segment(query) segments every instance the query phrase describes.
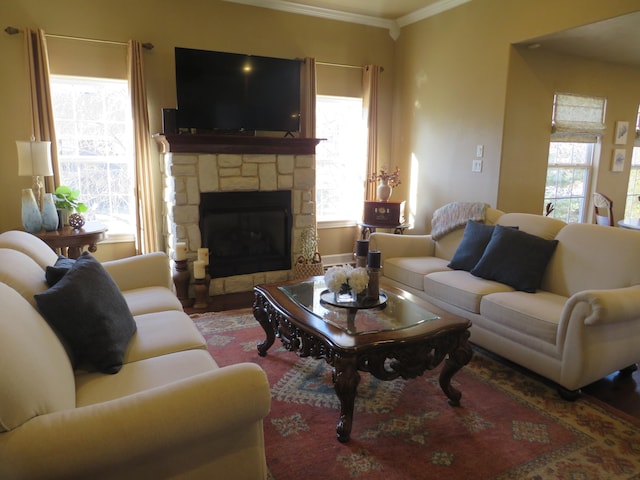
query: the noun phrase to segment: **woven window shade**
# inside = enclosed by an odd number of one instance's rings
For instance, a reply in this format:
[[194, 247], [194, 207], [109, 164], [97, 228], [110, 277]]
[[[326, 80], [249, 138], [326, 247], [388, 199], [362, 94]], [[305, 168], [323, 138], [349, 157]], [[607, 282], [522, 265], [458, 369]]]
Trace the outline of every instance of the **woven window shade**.
[[559, 93], [555, 95], [552, 123], [552, 133], [551, 137], [553, 141], [580, 142], [593, 143], [605, 133], [604, 119], [606, 99], [597, 97], [589, 97], [570, 94], [563, 94]]

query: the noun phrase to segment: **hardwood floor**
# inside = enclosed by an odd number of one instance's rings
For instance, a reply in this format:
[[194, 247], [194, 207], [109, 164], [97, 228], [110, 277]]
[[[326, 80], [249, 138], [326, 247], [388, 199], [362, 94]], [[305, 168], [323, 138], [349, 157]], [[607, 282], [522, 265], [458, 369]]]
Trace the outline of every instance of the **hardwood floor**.
[[[582, 389], [586, 393], [610, 405], [635, 417], [640, 419], [640, 368], [632, 373], [610, 375]], [[211, 297], [207, 309], [195, 310], [191, 308], [185, 308], [186, 313], [203, 313], [207, 311], [224, 311], [252, 307], [254, 297], [253, 292], [244, 292], [242, 293]]]

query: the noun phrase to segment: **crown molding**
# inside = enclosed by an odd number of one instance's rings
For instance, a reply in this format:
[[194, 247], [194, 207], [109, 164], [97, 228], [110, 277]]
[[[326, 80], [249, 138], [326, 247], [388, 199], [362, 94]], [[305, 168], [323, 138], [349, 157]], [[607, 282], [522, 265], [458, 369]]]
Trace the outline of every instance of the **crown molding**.
[[472, 0], [441, 0], [436, 2], [397, 19], [396, 20], [399, 28], [439, 14], [443, 12], [457, 7], [471, 1]]
[[472, 0], [440, 0], [435, 3], [399, 18], [395, 20], [372, 16], [352, 13], [336, 10], [306, 5], [284, 0], [223, 0], [227, 2], [277, 10], [292, 13], [311, 16], [333, 20], [359, 24], [388, 29], [391, 37], [396, 41], [400, 34], [400, 28], [438, 14], [471, 1]]

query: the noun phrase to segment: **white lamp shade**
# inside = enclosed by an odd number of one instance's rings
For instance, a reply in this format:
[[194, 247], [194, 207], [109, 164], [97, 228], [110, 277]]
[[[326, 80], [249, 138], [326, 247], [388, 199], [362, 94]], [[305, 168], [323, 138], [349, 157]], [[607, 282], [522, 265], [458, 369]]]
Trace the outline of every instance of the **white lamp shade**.
[[19, 176], [52, 176], [53, 172], [51, 158], [51, 141], [16, 141], [19, 164]]

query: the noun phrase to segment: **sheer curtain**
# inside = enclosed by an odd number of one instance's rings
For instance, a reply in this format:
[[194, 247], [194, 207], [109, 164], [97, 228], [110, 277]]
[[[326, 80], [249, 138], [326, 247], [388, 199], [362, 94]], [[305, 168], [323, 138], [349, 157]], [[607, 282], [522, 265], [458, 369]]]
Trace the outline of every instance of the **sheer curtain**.
[[314, 58], [307, 57], [304, 61], [301, 74], [301, 111], [300, 138], [314, 138], [316, 134], [316, 63]]
[[[378, 99], [379, 77], [382, 70], [380, 66], [374, 65], [366, 65], [363, 70], [363, 113], [367, 121], [368, 134], [367, 147], [367, 163], [366, 178], [368, 179], [377, 172], [378, 168]], [[376, 183], [367, 181], [365, 192], [365, 200], [376, 200]]]
[[35, 32], [25, 27], [24, 34], [30, 92], [31, 114], [31, 124], [33, 140], [38, 141], [51, 141], [51, 155], [54, 177], [45, 177], [45, 190], [52, 193], [59, 182], [59, 169], [57, 151], [57, 144], [55, 132], [49, 75], [50, 70], [46, 39], [44, 30], [39, 29]]
[[156, 211], [153, 189], [150, 147], [149, 123], [143, 70], [142, 47], [141, 43], [131, 39], [128, 43], [128, 76], [133, 118], [134, 142], [136, 173], [136, 200], [137, 240], [136, 247], [137, 253], [147, 253], [157, 251], [159, 247]]

